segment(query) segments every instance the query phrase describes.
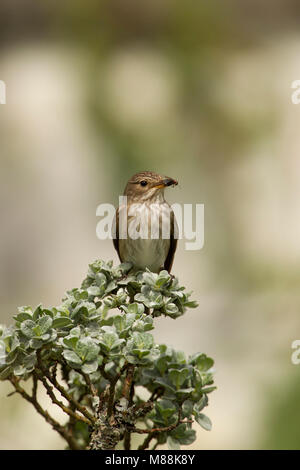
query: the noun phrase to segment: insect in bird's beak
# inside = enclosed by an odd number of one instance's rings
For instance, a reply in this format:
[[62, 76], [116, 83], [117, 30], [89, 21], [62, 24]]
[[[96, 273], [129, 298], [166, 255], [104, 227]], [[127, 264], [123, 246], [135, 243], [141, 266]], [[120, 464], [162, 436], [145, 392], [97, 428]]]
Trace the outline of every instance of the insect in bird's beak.
[[163, 182], [164, 186], [174, 186], [178, 185], [178, 181], [171, 178], [167, 178], [163, 180]]
[[156, 185], [155, 185], [157, 189], [162, 188], [169, 186], [176, 186], [178, 183], [178, 181], [171, 178], [166, 178], [164, 179]]

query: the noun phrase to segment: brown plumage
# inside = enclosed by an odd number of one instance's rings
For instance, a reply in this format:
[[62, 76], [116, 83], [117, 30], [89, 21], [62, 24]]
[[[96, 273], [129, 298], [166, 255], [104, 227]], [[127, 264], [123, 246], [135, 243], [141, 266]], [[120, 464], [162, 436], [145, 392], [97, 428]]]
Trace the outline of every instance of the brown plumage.
[[[163, 269], [171, 271], [172, 266], [177, 245], [177, 239], [174, 232], [177, 228], [176, 220], [173, 211], [164, 198], [164, 189], [169, 186], [178, 184], [176, 180], [152, 172], [145, 171], [136, 174], [132, 176], [125, 187], [124, 194], [127, 198], [127, 206], [123, 205], [118, 208], [115, 219], [116, 227], [116, 234], [113, 240], [114, 246], [120, 258], [121, 262], [131, 262], [136, 269], [143, 269], [148, 268], [154, 272], [158, 272]], [[120, 233], [120, 220], [122, 217], [127, 220], [127, 226], [125, 234]], [[151, 236], [154, 232], [156, 233], [155, 237]], [[142, 235], [137, 238], [138, 234]]]

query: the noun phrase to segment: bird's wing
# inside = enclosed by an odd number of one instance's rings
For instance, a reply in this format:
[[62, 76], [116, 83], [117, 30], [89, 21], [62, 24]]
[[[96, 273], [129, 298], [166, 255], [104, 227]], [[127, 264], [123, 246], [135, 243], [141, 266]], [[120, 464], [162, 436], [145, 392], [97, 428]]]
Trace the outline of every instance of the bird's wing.
[[[176, 249], [177, 247], [177, 237], [175, 238], [175, 234], [176, 237], [178, 233], [178, 228], [175, 216], [173, 210], [171, 210], [170, 217], [170, 245], [169, 249], [164, 265], [164, 269], [168, 271], [170, 273], [172, 266]], [[175, 232], [175, 231], [176, 230], [176, 235]]]
[[118, 254], [120, 261], [122, 262], [119, 249], [119, 208], [118, 208], [115, 214], [113, 222], [113, 231], [115, 228], [115, 233], [113, 233], [113, 244]]

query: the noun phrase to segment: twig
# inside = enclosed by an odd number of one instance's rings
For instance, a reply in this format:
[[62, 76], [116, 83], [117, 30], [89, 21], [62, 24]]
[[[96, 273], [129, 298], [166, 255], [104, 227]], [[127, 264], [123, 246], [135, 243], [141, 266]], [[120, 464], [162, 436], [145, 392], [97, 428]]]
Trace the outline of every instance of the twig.
[[159, 442], [158, 440], [157, 440], [153, 447], [152, 446], [151, 450], [156, 450], [157, 446], [158, 448]]
[[153, 401], [155, 397], [157, 400], [164, 392], [164, 391], [163, 387], [157, 387], [152, 393], [148, 401]]
[[148, 435], [145, 439], [143, 443], [138, 447], [138, 450], [144, 450], [148, 448], [151, 441], [153, 439], [156, 437], [156, 434], [154, 433], [150, 434], [148, 434]]
[[20, 394], [24, 399], [31, 403], [39, 414], [43, 416], [46, 421], [68, 442], [70, 449], [77, 450], [75, 449], [80, 449], [76, 441], [72, 438], [64, 427], [58, 423], [55, 419], [51, 417], [47, 411], [42, 408], [35, 398], [35, 397], [30, 395], [21, 387], [17, 378], [12, 376], [10, 379], [10, 381], [15, 388], [16, 392]]
[[133, 427], [131, 428], [131, 432], [142, 434], [150, 434], [170, 431], [174, 429], [181, 424], [186, 424], [194, 422], [191, 420], [183, 420], [181, 419], [182, 411], [183, 410], [179, 409], [178, 414], [178, 418], [176, 422], [170, 425], [165, 427], [148, 429], [144, 429]]
[[[132, 394], [132, 388], [134, 373], [134, 369], [135, 369], [134, 365], [130, 364], [129, 364], [127, 368], [127, 371], [125, 379], [122, 393], [124, 397], [128, 400], [128, 402], [130, 401], [130, 397]], [[131, 406], [131, 405], [129, 402], [128, 405]]]
[[130, 432], [126, 430], [124, 434], [124, 450], [130, 450], [131, 448], [131, 432]]
[[[134, 373], [135, 367], [132, 365], [128, 367], [123, 389], [123, 396], [128, 400], [128, 404], [127, 408], [131, 407], [133, 405], [134, 389], [134, 381], [133, 383]], [[131, 448], [131, 432], [127, 429], [124, 434], [124, 450], [130, 450]]]
[[91, 381], [89, 375], [84, 373], [81, 371], [80, 371], [84, 378], [86, 382], [86, 383], [90, 390], [93, 397], [97, 397], [98, 396], [98, 392], [96, 388]]
[[47, 380], [42, 374], [38, 374], [38, 377], [41, 381], [46, 389], [47, 393], [51, 399], [53, 403], [60, 407], [63, 411], [71, 417], [77, 420], [77, 421], [81, 421], [88, 425], [92, 425], [91, 421], [85, 417], [80, 415], [68, 407], [64, 405], [61, 401], [58, 400], [53, 391], [53, 387], [52, 386], [48, 384]]
[[83, 406], [69, 394], [61, 384], [57, 381], [56, 376], [53, 375], [55, 374], [50, 374], [49, 372], [43, 365], [40, 354], [40, 351], [38, 351], [37, 354], [38, 367], [54, 386], [54, 387], [58, 389], [62, 396], [75, 406], [77, 410], [91, 422], [94, 423], [96, 422], [96, 418]]
[[110, 379], [109, 394], [108, 398], [107, 411], [107, 416], [109, 417], [112, 415], [113, 411], [114, 402], [115, 390], [116, 385], [121, 376], [124, 372], [127, 369], [132, 365], [128, 363], [125, 363], [119, 372], [114, 378]]
[[38, 379], [36, 375], [34, 373], [33, 378], [33, 383], [32, 392], [32, 396], [36, 401], [37, 391]]
[[104, 365], [101, 365], [99, 368], [104, 379], [105, 379], [110, 382], [112, 379], [112, 377], [108, 374], [107, 373], [105, 370]]

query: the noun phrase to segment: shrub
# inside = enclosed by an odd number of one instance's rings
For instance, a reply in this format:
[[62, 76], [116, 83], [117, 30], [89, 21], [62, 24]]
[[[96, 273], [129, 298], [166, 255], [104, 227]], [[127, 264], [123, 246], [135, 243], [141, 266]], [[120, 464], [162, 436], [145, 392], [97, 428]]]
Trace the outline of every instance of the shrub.
[[[151, 332], [155, 318], [162, 315], [176, 319], [188, 309], [198, 306], [179, 284], [178, 280], [165, 271], [156, 274], [149, 271], [131, 273], [131, 264], [125, 263], [113, 268], [113, 263], [98, 260], [90, 265], [87, 276], [80, 287], [68, 291], [60, 306], [49, 309], [39, 306], [34, 310], [30, 307], [20, 307], [13, 326], [0, 328], [0, 379], [10, 381], [16, 392], [33, 405], [36, 410], [66, 441], [69, 449], [99, 449], [132, 448], [131, 435], [137, 433], [144, 436], [138, 449], [155, 448], [166, 443], [173, 450], [192, 443], [197, 436], [191, 425], [195, 419], [206, 431], [211, 428], [210, 419], [201, 412], [208, 405], [208, 394], [214, 389], [211, 369], [214, 361], [204, 354], [197, 353], [190, 357], [163, 344], [156, 344]], [[63, 409], [67, 419], [64, 425], [56, 421], [40, 404], [37, 391], [39, 386], [44, 387], [53, 403]], [[32, 381], [31, 392], [21, 382]]]

